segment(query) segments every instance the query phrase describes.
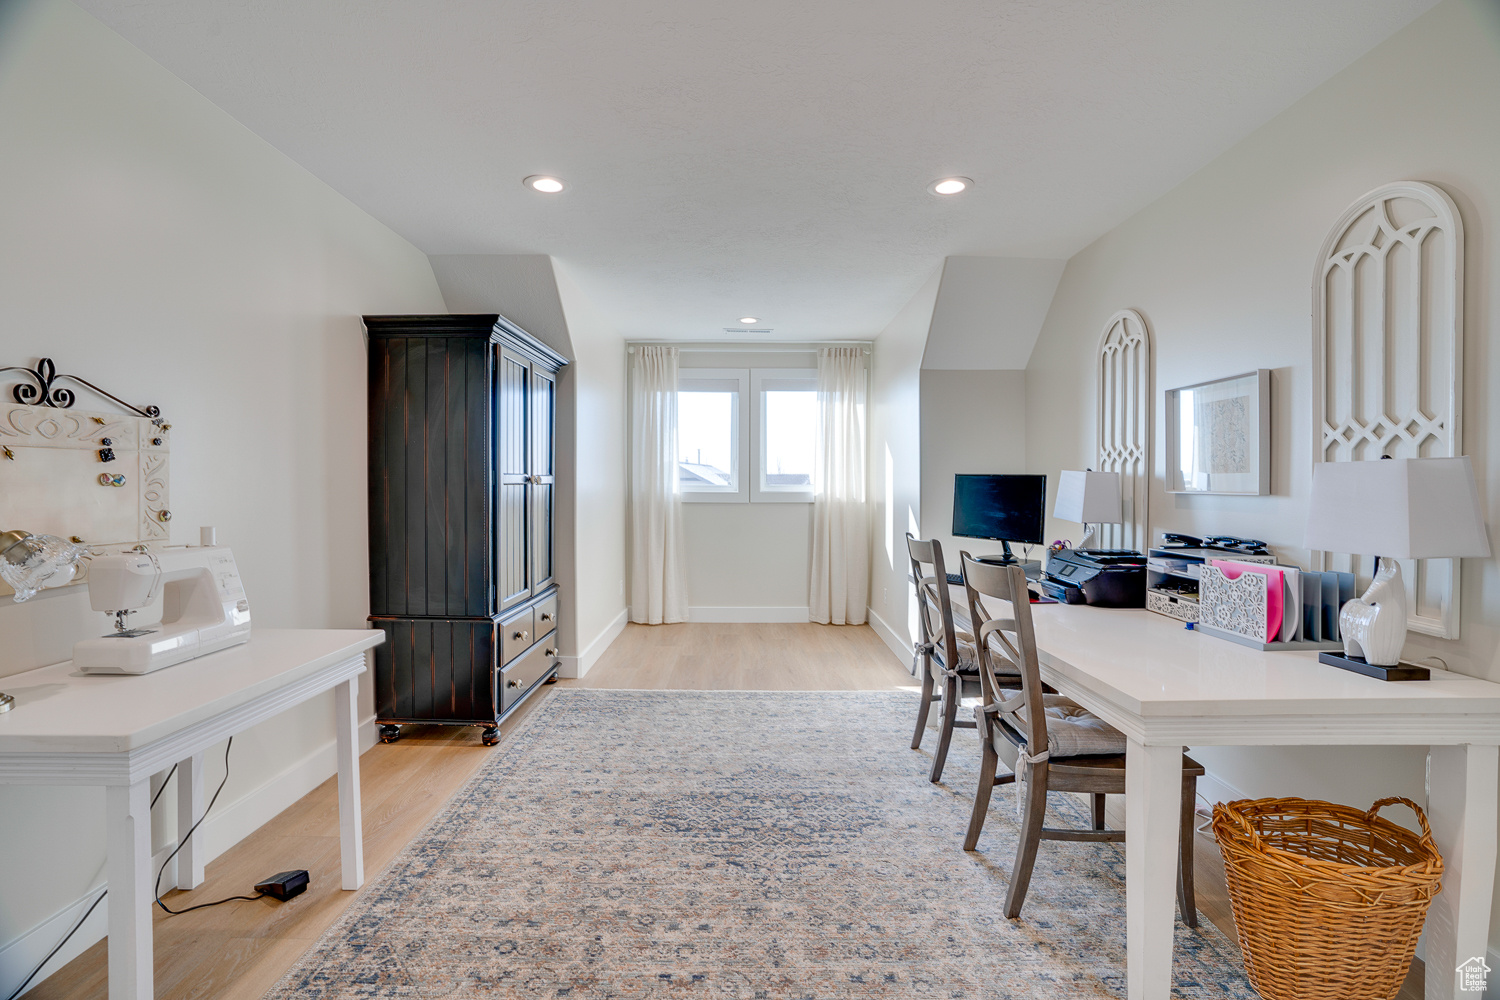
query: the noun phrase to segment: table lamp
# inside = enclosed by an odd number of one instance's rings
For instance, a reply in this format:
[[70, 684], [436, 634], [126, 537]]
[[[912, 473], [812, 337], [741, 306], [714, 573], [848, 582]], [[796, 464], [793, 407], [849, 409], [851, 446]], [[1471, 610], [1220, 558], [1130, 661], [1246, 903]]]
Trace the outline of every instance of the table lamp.
[[1339, 618], [1345, 654], [1321, 653], [1320, 661], [1387, 680], [1426, 679], [1427, 669], [1399, 664], [1407, 630], [1407, 594], [1398, 559], [1447, 558], [1491, 555], [1473, 470], [1468, 457], [1319, 463], [1315, 465], [1304, 545], [1310, 549], [1377, 557], [1377, 570], [1369, 589], [1360, 597], [1345, 604]]
[[1122, 523], [1123, 513], [1120, 475], [1114, 472], [1105, 472], [1065, 470], [1061, 472], [1053, 513], [1056, 518], [1082, 523], [1086, 530], [1076, 549], [1081, 551], [1096, 529], [1090, 523]]

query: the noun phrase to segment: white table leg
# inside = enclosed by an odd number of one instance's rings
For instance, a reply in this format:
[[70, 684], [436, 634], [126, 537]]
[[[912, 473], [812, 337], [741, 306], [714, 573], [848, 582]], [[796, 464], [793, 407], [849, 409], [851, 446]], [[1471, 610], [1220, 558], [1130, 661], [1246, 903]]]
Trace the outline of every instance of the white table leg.
[[151, 836], [149, 777], [128, 786], [106, 786], [106, 819], [108, 900], [108, 976], [110, 1000], [150, 1000], [153, 996], [153, 949], [152, 945], [150, 840]]
[[203, 754], [199, 753], [179, 762], [177, 766], [177, 819], [178, 843], [182, 845], [176, 857], [176, 885], [178, 889], [189, 890], [199, 887], [205, 879], [205, 864], [201, 832], [189, 836], [189, 831], [203, 817]]
[[342, 886], [346, 891], [360, 888], [364, 878], [358, 744], [358, 678], [353, 677], [335, 687], [337, 731], [338, 783], [342, 873]]
[[[1500, 778], [1500, 748], [1493, 746], [1432, 746], [1429, 752], [1428, 817], [1445, 866], [1441, 892], [1434, 899], [1426, 917], [1426, 1000], [1449, 1000], [1480, 995], [1463, 989], [1463, 978], [1457, 967], [1471, 959], [1486, 956], [1497, 851], [1497, 782]], [[1491, 988], [1500, 975], [1491, 973]]]
[[1172, 965], [1175, 896], [1182, 786], [1182, 746], [1146, 746], [1131, 740], [1127, 743], [1126, 800], [1127, 981], [1129, 1000], [1164, 1000], [1169, 996]]

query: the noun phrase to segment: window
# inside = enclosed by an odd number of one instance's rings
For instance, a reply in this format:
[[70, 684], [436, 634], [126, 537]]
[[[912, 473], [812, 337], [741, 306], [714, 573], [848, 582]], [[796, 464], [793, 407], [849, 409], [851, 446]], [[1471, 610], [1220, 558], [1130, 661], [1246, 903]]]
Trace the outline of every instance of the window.
[[817, 410], [816, 374], [809, 371], [777, 369], [761, 369], [751, 371], [755, 417], [757, 467], [750, 498], [757, 502], [810, 502], [812, 498], [812, 481]]
[[710, 369], [680, 368], [679, 372], [678, 433], [678, 482], [685, 502], [811, 502], [815, 431], [817, 422], [816, 371], [809, 369]]
[[741, 458], [748, 429], [745, 413], [747, 399], [745, 370], [680, 369], [678, 403], [678, 475], [679, 489], [685, 500], [708, 502], [745, 502], [747, 493], [741, 472]]

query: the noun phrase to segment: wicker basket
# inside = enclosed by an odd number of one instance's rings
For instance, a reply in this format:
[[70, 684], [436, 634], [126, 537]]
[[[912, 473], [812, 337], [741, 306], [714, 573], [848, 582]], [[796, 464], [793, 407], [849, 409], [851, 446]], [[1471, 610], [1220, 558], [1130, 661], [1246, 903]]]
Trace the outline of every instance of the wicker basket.
[[[1408, 971], [1431, 898], [1439, 892], [1443, 866], [1423, 810], [1406, 798], [1381, 798], [1366, 813], [1349, 806], [1296, 798], [1269, 798], [1216, 804], [1212, 826], [1223, 856], [1241, 950], [1251, 982], [1265, 1000], [1386, 1000], [1396, 995]], [[1421, 837], [1375, 814], [1385, 805], [1403, 803], [1415, 812], [1422, 831]]]

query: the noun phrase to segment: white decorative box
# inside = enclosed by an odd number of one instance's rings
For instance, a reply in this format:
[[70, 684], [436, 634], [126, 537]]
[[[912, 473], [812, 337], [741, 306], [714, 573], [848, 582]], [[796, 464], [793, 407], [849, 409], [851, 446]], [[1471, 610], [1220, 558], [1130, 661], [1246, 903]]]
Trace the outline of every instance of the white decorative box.
[[1195, 623], [1199, 621], [1199, 602], [1191, 598], [1163, 591], [1147, 589], [1145, 609], [1180, 621]]

